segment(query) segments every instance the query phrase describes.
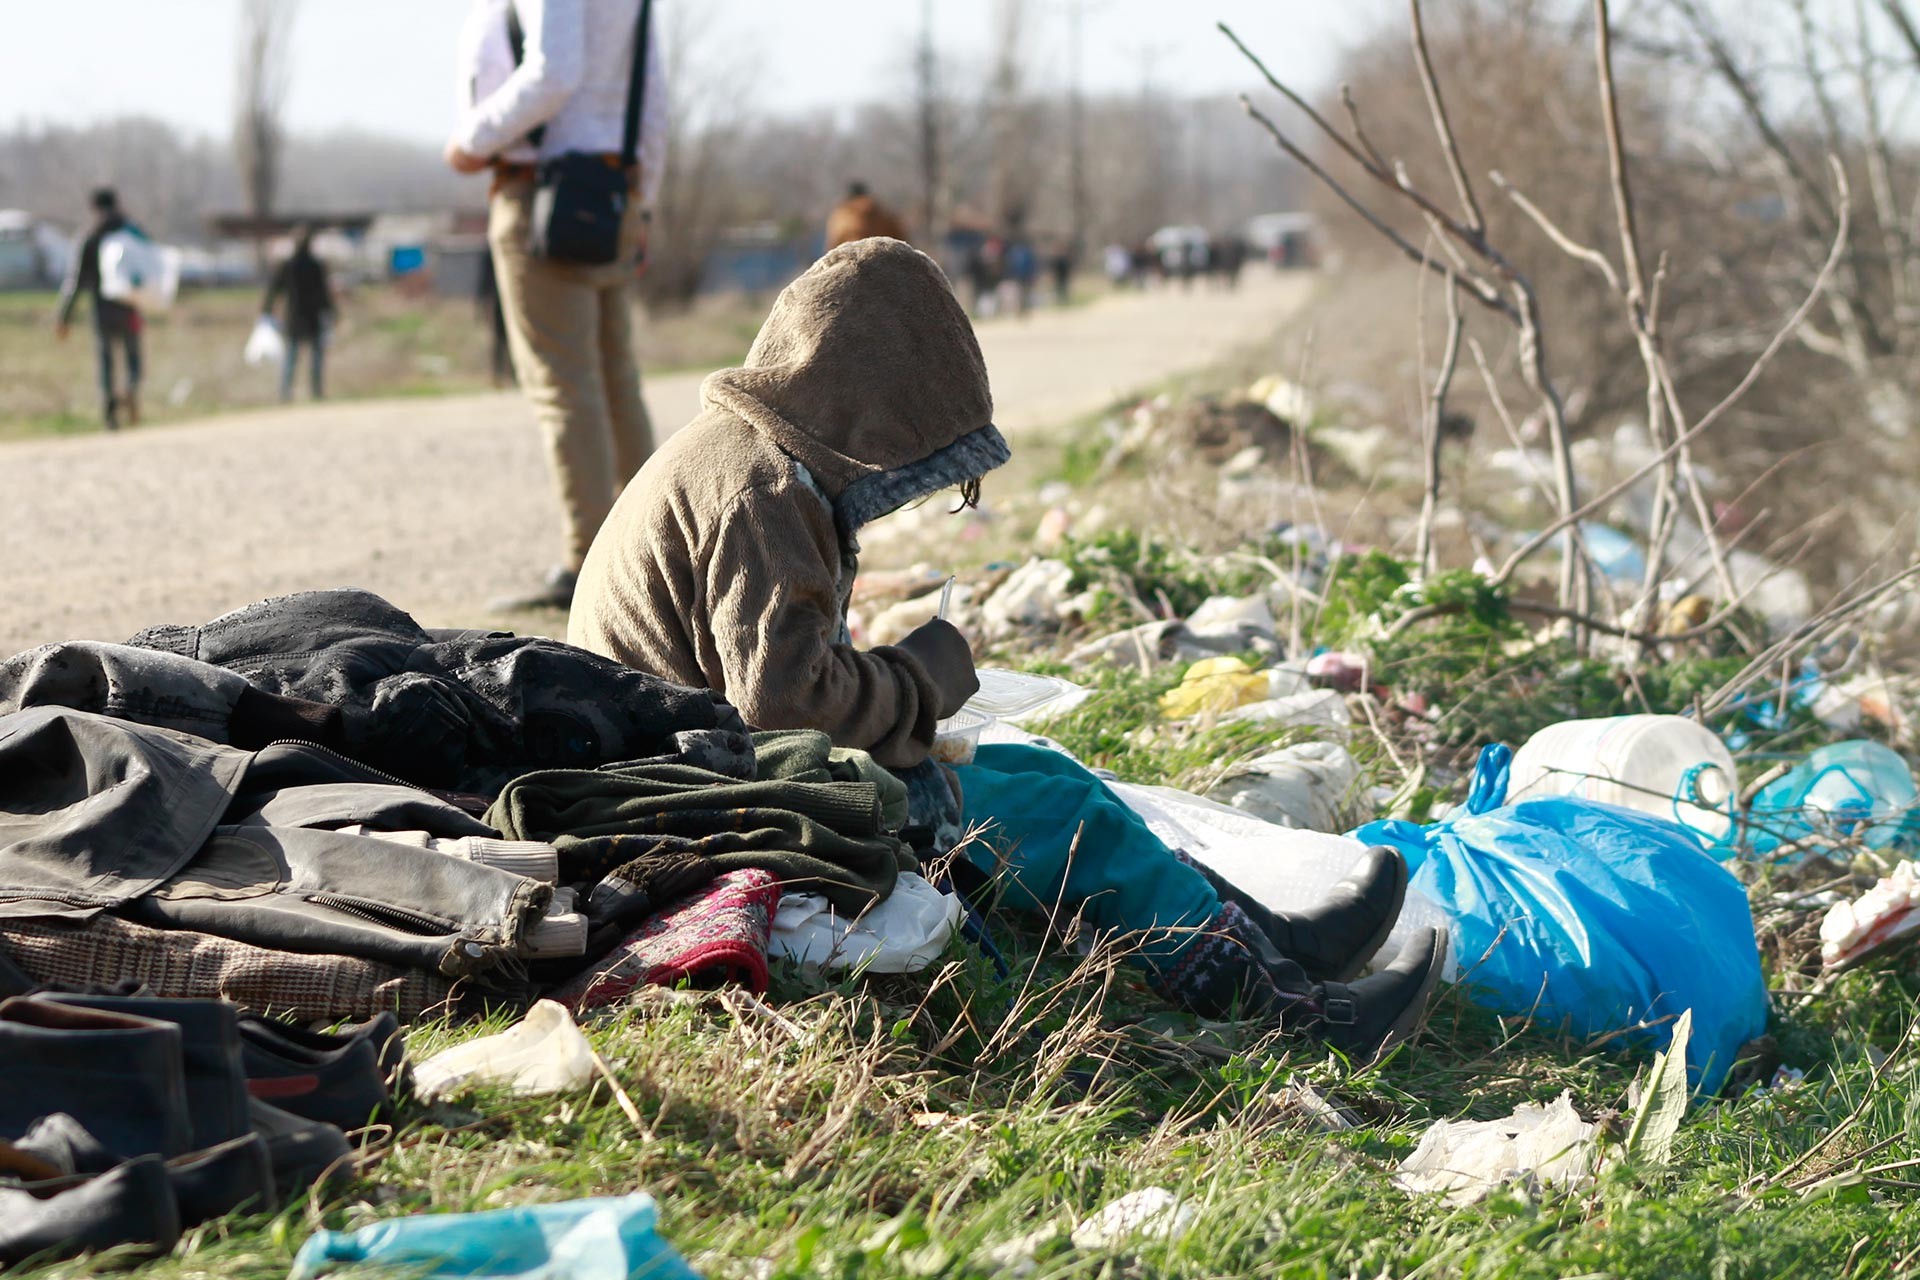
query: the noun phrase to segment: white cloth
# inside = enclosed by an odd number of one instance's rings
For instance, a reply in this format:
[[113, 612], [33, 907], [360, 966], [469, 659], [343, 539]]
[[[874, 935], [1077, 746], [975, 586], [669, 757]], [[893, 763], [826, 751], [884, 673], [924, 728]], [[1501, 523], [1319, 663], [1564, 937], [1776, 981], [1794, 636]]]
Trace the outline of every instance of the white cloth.
[[876, 973], [913, 973], [925, 968], [944, 951], [963, 913], [957, 896], [941, 892], [917, 873], [901, 873], [889, 897], [854, 920], [838, 915], [825, 897], [815, 894], [789, 894], [782, 897], [773, 922], [770, 955], [790, 959], [814, 973], [853, 970]]
[[[569, 152], [616, 153], [621, 149], [635, 33], [641, 0], [474, 0], [459, 46], [458, 104], [460, 115], [452, 139], [469, 154], [529, 164]], [[653, 205], [666, 158], [669, 105], [657, 23], [649, 41], [639, 143], [642, 204]], [[518, 10], [524, 37], [523, 62], [515, 68], [506, 28], [509, 5]], [[526, 134], [542, 124], [547, 129], [537, 150], [527, 142]]]

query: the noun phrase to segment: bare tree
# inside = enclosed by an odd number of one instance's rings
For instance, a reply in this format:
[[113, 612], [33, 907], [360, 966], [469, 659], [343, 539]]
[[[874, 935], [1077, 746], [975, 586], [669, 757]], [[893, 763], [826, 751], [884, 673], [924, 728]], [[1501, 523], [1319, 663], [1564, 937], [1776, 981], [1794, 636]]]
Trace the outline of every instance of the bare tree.
[[945, 194], [946, 172], [945, 109], [940, 62], [934, 38], [935, 0], [922, 0], [921, 29], [914, 64], [914, 93], [918, 143], [917, 154], [921, 195], [917, 227], [928, 245], [939, 245], [945, 230]]
[[[233, 145], [250, 216], [262, 222], [274, 212], [282, 178], [286, 143], [285, 102], [290, 80], [289, 53], [292, 29], [298, 13], [298, 0], [241, 0]], [[261, 240], [258, 250], [264, 259], [265, 245]]]

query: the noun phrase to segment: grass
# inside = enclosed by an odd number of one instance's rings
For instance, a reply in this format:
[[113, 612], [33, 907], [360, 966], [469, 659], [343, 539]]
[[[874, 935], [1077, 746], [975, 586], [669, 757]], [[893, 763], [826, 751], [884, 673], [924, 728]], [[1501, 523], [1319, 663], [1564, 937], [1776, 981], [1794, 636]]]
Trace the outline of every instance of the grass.
[[[488, 390], [490, 334], [470, 300], [421, 295], [385, 284], [357, 287], [342, 301], [341, 322], [328, 351], [328, 393], [337, 399], [434, 396]], [[189, 291], [169, 314], [149, 317], [145, 340], [145, 381], [141, 405], [145, 421], [159, 423], [278, 404], [278, 369], [248, 368], [240, 355], [260, 302], [255, 289]], [[56, 342], [51, 329], [57, 296], [41, 293], [0, 293], [0, 441], [97, 431], [99, 414], [94, 345], [84, 304], [67, 342]], [[765, 311], [760, 299], [730, 297], [705, 300], [686, 312], [649, 319], [635, 326], [644, 372], [652, 375], [737, 363], [744, 355]], [[297, 396], [305, 400], [305, 366], [296, 382]]]
[[[1815, 1180], [1875, 1146], [1874, 1165], [1913, 1158], [1916, 1089], [1909, 1057], [1870, 1091], [1870, 1051], [1894, 1048], [1913, 990], [1885, 975], [1859, 975], [1786, 1017], [1784, 1031], [1819, 1051], [1797, 1089], [1698, 1106], [1682, 1133], [1671, 1168], [1618, 1168], [1578, 1195], [1507, 1193], [1465, 1210], [1403, 1196], [1387, 1177], [1432, 1117], [1491, 1117], [1570, 1088], [1583, 1110], [1623, 1107], [1637, 1062], [1491, 1017], [1452, 993], [1442, 999], [1429, 1036], [1375, 1069], [1360, 1070], [1299, 1044], [1246, 1038], [1162, 1011], [1110, 957], [1073, 958], [1002, 921], [1001, 936], [1018, 938], [1009, 981], [957, 951], [927, 976], [820, 987], [782, 974], [767, 1005], [736, 994], [651, 991], [589, 1032], [641, 1119], [630, 1121], [603, 1082], [567, 1098], [521, 1099], [483, 1091], [432, 1111], [390, 1141], [365, 1177], [340, 1199], [207, 1226], [142, 1276], [280, 1277], [309, 1228], [645, 1189], [661, 1200], [664, 1234], [708, 1277], [986, 1277], [994, 1248], [1052, 1223], [1069, 1226], [1130, 1189], [1165, 1186], [1198, 1210], [1188, 1235], [1087, 1253], [1057, 1243], [1041, 1248], [1035, 1277], [1210, 1276], [1712, 1277], [1905, 1275], [1920, 1237], [1920, 1213], [1902, 1174], [1803, 1190], [1758, 1188], [1859, 1109], [1859, 1119], [1826, 1157], [1798, 1171]], [[1321, 1132], [1290, 1099], [1301, 1085], [1320, 1090], [1360, 1122], [1347, 1132]], [[415, 1032], [421, 1052], [482, 1030]], [[97, 1259], [24, 1275], [94, 1275]]]

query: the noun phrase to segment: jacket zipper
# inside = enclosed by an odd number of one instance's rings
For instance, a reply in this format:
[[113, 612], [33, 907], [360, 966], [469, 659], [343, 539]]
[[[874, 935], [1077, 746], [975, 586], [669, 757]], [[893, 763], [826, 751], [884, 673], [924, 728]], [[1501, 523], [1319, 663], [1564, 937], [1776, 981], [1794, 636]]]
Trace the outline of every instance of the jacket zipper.
[[296, 739], [283, 739], [270, 742], [262, 750], [279, 746], [299, 747], [317, 752], [357, 769], [381, 781], [416, 791], [435, 799], [440, 798], [426, 788], [386, 772], [320, 744]]
[[306, 901], [343, 912], [381, 926], [399, 928], [406, 932], [427, 936], [440, 936], [455, 932], [448, 923], [424, 914], [388, 904], [327, 893], [305, 894]]

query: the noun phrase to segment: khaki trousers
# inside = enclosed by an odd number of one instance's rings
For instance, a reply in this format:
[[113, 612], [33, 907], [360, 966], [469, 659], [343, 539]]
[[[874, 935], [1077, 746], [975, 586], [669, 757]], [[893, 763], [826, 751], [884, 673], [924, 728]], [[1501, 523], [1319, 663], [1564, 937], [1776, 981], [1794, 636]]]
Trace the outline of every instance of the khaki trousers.
[[530, 179], [503, 183], [491, 198], [488, 233], [515, 372], [541, 427], [562, 506], [567, 567], [576, 571], [620, 491], [654, 450], [653, 430], [642, 396], [633, 340], [630, 287], [645, 225], [637, 201], [629, 205], [620, 260], [594, 267], [537, 260], [526, 250], [532, 191]]

